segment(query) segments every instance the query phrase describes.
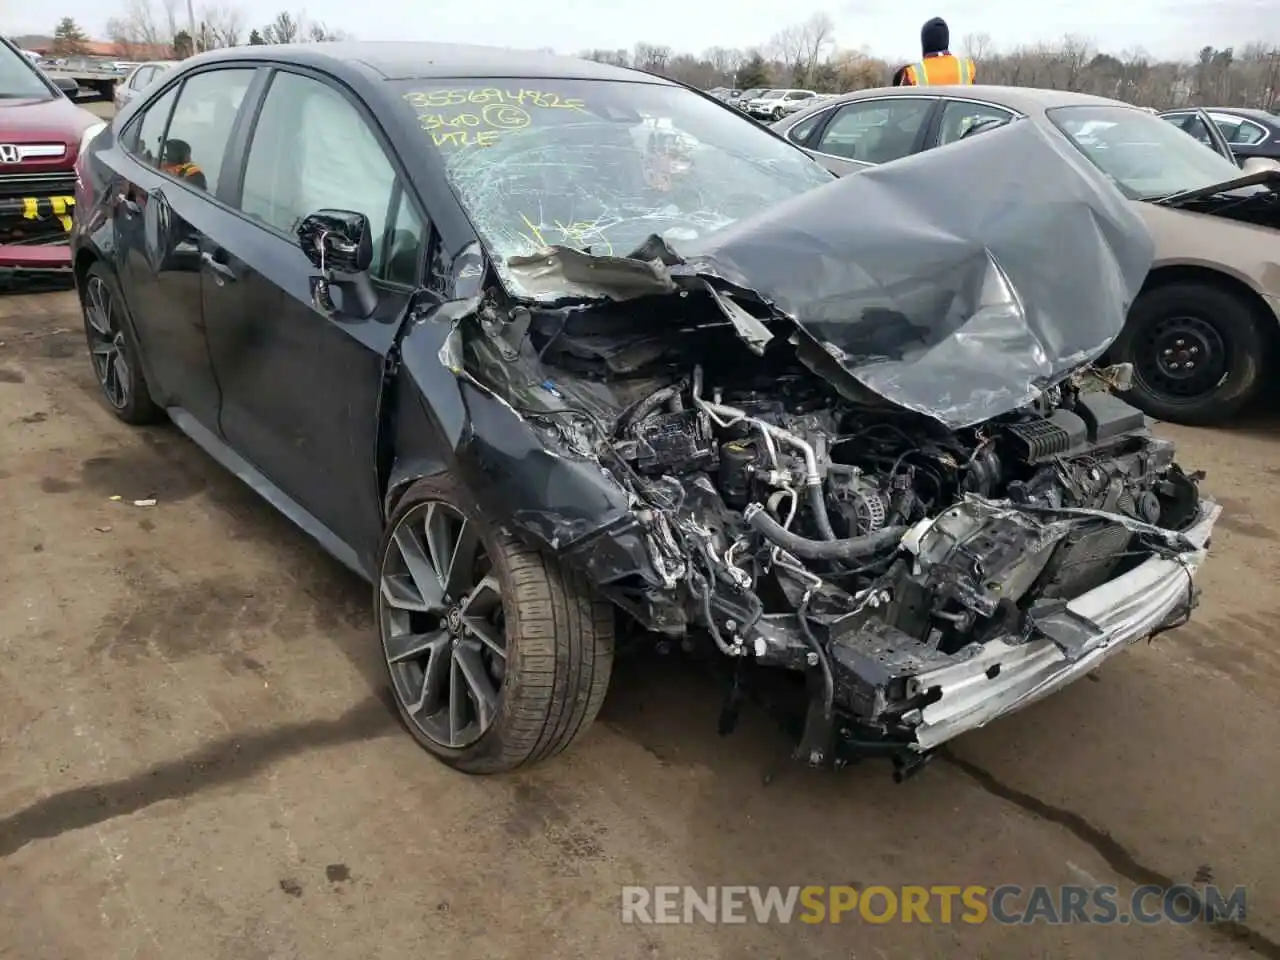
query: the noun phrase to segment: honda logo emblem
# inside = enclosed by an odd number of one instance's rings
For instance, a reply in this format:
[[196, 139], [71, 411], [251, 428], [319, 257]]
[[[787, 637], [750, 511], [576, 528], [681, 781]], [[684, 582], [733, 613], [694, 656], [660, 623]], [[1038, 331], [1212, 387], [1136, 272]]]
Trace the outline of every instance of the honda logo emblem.
[[21, 158], [19, 149], [16, 145], [10, 144], [0, 144], [0, 163], [11, 164], [19, 162]]

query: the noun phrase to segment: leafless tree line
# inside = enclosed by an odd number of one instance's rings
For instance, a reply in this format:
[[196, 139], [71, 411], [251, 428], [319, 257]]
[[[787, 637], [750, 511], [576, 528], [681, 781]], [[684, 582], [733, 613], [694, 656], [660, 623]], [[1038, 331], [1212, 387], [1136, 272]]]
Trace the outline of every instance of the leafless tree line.
[[131, 59], [155, 58], [159, 55], [181, 58], [199, 52], [243, 44], [318, 42], [341, 39], [344, 35], [339, 31], [330, 30], [324, 23], [308, 18], [304, 12], [281, 11], [266, 25], [249, 29], [247, 16], [243, 8], [231, 3], [205, 2], [196, 5], [194, 0], [128, 0], [123, 13], [107, 21], [107, 32], [110, 40], [119, 46], [125, 56]]
[[[964, 37], [956, 49], [976, 60], [979, 83], [1055, 88], [1095, 94], [1160, 109], [1188, 105], [1247, 106], [1280, 110], [1280, 46], [1255, 42], [1240, 48], [1204, 46], [1193, 61], [1159, 59], [1140, 49], [1105, 53], [1092, 39], [1070, 34], [1056, 43], [1041, 43], [1003, 51], [996, 48], [988, 34], [976, 33]], [[586, 50], [579, 56], [649, 71], [703, 88], [791, 86], [835, 93], [888, 84], [897, 64], [864, 49], [838, 48], [833, 23], [827, 14], [816, 13], [803, 21], [784, 28], [762, 45], [744, 50], [713, 47], [698, 55], [676, 52], [666, 46], [638, 42], [632, 50]]]

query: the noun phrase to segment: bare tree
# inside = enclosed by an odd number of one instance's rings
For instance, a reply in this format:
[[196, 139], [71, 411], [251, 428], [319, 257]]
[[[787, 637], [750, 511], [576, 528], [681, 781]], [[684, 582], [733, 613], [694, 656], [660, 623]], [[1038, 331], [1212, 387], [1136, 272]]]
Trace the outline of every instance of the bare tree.
[[640, 42], [634, 46], [633, 66], [637, 69], [656, 74], [664, 74], [672, 57], [672, 51], [670, 47]]
[[107, 20], [107, 35], [113, 42], [130, 51], [132, 56], [142, 53], [151, 56], [171, 49], [178, 30], [178, 13], [180, 0], [128, 0], [122, 15]]
[[227, 4], [211, 3], [201, 8], [198, 16], [200, 25], [198, 29], [207, 43], [202, 49], [211, 49], [236, 46], [240, 44], [245, 33], [246, 19], [244, 12], [241, 8]]
[[806, 82], [810, 82], [818, 65], [835, 47], [834, 24], [830, 16], [823, 12], [817, 12], [810, 16], [799, 28], [801, 60], [804, 70]]
[[301, 15], [295, 16], [285, 9], [276, 14], [275, 18], [261, 30], [264, 40], [270, 44], [288, 44], [298, 42], [302, 34]]
[[993, 50], [993, 42], [990, 34], [983, 32], [969, 33], [962, 39], [962, 49], [968, 58], [978, 62], [984, 61]]

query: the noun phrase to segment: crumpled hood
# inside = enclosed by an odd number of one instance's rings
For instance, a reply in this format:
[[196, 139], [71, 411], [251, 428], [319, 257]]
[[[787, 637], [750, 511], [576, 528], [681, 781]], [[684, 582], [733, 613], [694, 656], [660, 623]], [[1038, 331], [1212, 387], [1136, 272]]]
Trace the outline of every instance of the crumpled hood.
[[673, 276], [688, 270], [755, 293], [797, 323], [854, 379], [881, 396], [956, 428], [973, 425], [1031, 402], [1043, 389], [1099, 356], [1117, 335], [1153, 261], [1155, 247], [1141, 219], [1126, 199], [1069, 145], [1028, 121], [1019, 121], [964, 142], [839, 179], [701, 239], [674, 245], [682, 264], [671, 269]]

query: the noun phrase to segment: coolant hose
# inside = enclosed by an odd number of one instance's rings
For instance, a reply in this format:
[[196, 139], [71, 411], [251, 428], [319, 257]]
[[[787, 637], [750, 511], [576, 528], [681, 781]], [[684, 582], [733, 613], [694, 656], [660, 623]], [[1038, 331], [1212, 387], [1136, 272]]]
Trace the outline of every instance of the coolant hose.
[[807, 498], [814, 521], [820, 535], [824, 541], [836, 541], [836, 537], [829, 518], [821, 482], [811, 482], [806, 485], [807, 491]]
[[790, 532], [770, 516], [760, 503], [751, 503], [744, 512], [743, 516], [748, 525], [766, 538], [799, 558], [844, 561], [853, 561], [881, 552], [897, 543], [908, 530], [903, 526], [887, 527], [878, 531], [852, 538], [829, 540], [813, 540]]

